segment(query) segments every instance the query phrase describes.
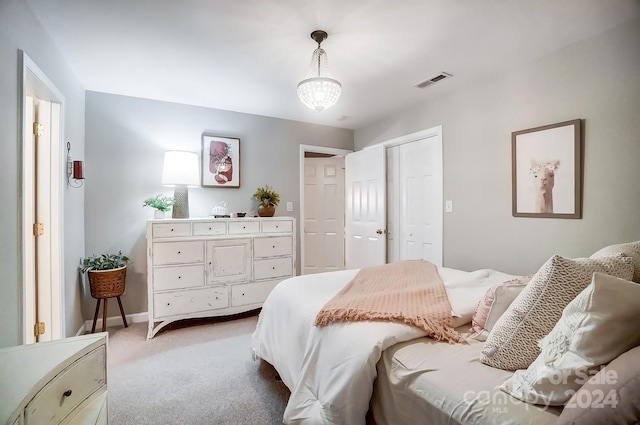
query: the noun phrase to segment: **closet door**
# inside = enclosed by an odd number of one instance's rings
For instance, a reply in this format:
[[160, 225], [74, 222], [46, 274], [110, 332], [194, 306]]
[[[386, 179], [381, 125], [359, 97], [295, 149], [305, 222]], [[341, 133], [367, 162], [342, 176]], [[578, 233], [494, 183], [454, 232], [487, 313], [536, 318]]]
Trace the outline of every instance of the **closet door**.
[[443, 262], [442, 246], [443, 212], [442, 165], [442, 153], [441, 138], [435, 136], [399, 145], [397, 154], [398, 158], [395, 174], [399, 182], [395, 187], [399, 192], [399, 205], [398, 220], [394, 224], [398, 234], [392, 237], [397, 239], [399, 260], [423, 259], [440, 266]]

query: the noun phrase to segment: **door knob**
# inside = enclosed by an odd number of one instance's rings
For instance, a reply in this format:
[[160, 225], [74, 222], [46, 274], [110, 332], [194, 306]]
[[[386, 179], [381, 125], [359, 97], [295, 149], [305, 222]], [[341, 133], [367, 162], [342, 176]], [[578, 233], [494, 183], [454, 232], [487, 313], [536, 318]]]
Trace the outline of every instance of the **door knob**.
[[381, 235], [386, 232], [382, 229], [377, 229], [376, 232], [377, 234]]

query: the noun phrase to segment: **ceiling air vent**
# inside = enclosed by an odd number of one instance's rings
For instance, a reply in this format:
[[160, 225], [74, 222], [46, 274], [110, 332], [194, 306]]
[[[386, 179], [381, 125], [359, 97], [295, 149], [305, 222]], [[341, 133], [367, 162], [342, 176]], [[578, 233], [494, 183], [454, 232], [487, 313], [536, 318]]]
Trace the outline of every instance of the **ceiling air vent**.
[[421, 89], [429, 86], [452, 76], [451, 74], [445, 72], [441, 72], [440, 74], [432, 78], [426, 80], [419, 83], [414, 86]]

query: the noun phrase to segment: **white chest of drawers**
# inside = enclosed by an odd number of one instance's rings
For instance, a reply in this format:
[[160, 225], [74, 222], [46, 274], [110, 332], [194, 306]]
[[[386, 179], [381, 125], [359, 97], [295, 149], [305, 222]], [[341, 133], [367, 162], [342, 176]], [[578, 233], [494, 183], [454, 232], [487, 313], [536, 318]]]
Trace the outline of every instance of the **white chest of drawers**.
[[107, 353], [107, 333], [100, 333], [35, 344], [13, 347], [0, 350], [0, 424], [16, 425], [84, 425], [89, 424], [108, 425], [106, 357]]
[[151, 338], [164, 327], [174, 321], [189, 318], [232, 315], [259, 308], [275, 285], [288, 277], [295, 276], [295, 256], [296, 250], [295, 219], [290, 217], [265, 218], [209, 219], [181, 219], [149, 220], [147, 224], [147, 269], [149, 325], [147, 339]]

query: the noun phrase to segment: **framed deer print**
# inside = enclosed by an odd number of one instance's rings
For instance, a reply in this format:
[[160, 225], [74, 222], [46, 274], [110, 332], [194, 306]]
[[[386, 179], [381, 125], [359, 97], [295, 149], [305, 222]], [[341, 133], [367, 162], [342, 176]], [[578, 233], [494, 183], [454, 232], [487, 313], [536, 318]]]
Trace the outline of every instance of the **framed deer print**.
[[204, 187], [215, 187], [236, 188], [240, 187], [240, 138], [221, 137], [204, 134], [202, 135], [201, 178], [201, 185]]
[[578, 219], [582, 217], [582, 119], [568, 121], [519, 131], [512, 133], [512, 216], [517, 217], [562, 218]]

